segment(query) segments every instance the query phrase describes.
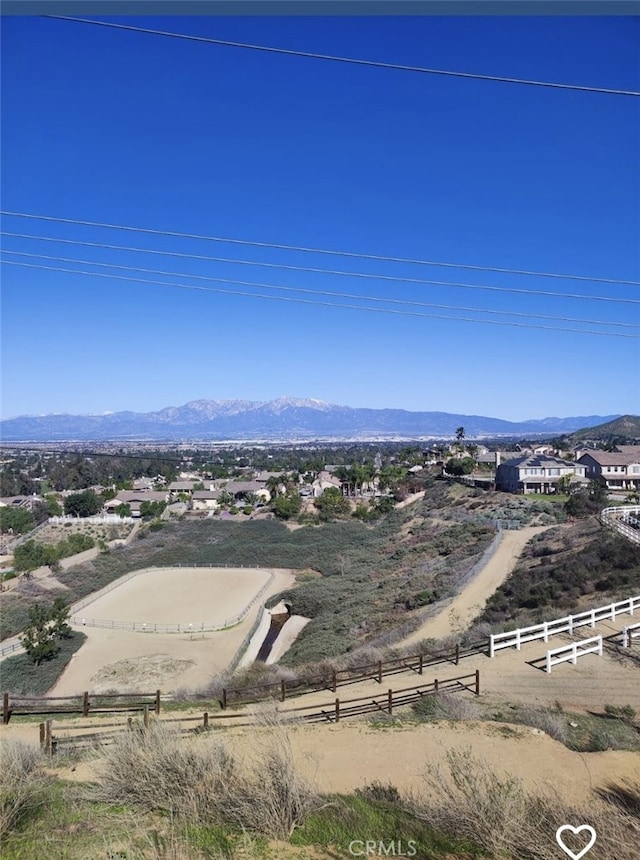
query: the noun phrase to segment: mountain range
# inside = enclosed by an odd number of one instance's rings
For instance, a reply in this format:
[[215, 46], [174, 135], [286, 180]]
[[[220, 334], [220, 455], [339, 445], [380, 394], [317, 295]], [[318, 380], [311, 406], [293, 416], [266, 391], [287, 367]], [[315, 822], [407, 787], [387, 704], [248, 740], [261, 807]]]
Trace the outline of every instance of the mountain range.
[[490, 417], [439, 412], [415, 412], [398, 409], [375, 409], [340, 406], [313, 399], [281, 398], [265, 402], [237, 400], [196, 400], [179, 407], [167, 407], [156, 412], [139, 413], [128, 411], [89, 415], [54, 414], [39, 416], [22, 416], [0, 421], [0, 438], [4, 441], [80, 441], [153, 440], [157, 441], [200, 440], [270, 440], [398, 438], [443, 437], [455, 435], [457, 428], [463, 426], [467, 437], [542, 435], [564, 434], [617, 419], [618, 415], [559, 418], [555, 417], [515, 422]]

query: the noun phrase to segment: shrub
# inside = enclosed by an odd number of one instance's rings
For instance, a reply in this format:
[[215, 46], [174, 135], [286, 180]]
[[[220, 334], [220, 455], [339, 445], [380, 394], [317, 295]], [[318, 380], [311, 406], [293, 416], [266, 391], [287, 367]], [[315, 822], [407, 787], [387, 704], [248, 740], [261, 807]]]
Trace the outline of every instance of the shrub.
[[36, 748], [20, 740], [4, 739], [0, 749], [0, 841], [43, 801], [44, 778], [38, 769], [39, 754]]

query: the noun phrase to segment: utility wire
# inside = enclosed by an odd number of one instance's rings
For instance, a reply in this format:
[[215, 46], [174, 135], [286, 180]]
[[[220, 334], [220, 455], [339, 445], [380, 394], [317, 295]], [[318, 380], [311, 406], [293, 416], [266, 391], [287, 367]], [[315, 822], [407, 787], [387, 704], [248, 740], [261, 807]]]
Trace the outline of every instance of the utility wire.
[[[239, 286], [253, 287], [313, 295], [389, 304], [497, 315], [594, 325], [604, 325], [631, 328], [640, 328], [640, 323], [616, 322], [523, 312], [480, 308], [422, 302], [403, 299], [356, 294], [238, 280], [217, 277], [151, 269], [89, 260], [53, 256], [8, 250], [3, 250], [4, 254], [51, 261], [109, 268], [131, 272], [200, 280], [208, 282], [222, 283]], [[635, 300], [624, 300], [640, 305], [640, 299]]]
[[583, 281], [631, 286], [640, 286], [640, 281], [593, 277], [573, 274], [565, 274], [482, 266], [458, 263], [429, 261], [417, 259], [375, 255], [353, 252], [313, 248], [233, 238], [219, 237], [121, 225], [116, 225], [90, 221], [0, 210], [0, 215], [52, 222], [85, 226], [186, 239], [243, 245], [247, 246], [344, 257], [384, 262], [464, 269], [469, 270]]
[[328, 307], [402, 316], [445, 320], [457, 322], [481, 323], [489, 325], [574, 333], [640, 340], [640, 335], [563, 327], [490, 320], [483, 320], [465, 317], [455, 317], [438, 314], [429, 314], [415, 311], [397, 310], [306, 299], [247, 292], [243, 291], [183, 284], [97, 272], [87, 271], [5, 260], [1, 260], [2, 265], [9, 265], [41, 270], [103, 278], [141, 284], [247, 297], [323, 307]]
[[[112, 250], [135, 252], [210, 262], [235, 264], [337, 276], [342, 276], [409, 284], [441, 286], [541, 296], [566, 299], [573, 299], [636, 304], [638, 300], [630, 299], [620, 299], [608, 296], [593, 296], [581, 294], [561, 293], [522, 288], [511, 288], [445, 281], [409, 278], [397, 276], [299, 266], [290, 264], [275, 263], [191, 254], [163, 250], [143, 248], [77, 240], [63, 239], [4, 231], [0, 231], [1, 236], [75, 245]], [[18, 253], [7, 251], [6, 253]]]
[[508, 77], [429, 68], [303, 51], [212, 38], [208, 37], [184, 34], [90, 19], [57, 15], [46, 15], [42, 17], [122, 30], [222, 46], [247, 49], [262, 52], [301, 57], [383, 69], [453, 77], [567, 90], [636, 97], [640, 96], [638, 91], [586, 86]]

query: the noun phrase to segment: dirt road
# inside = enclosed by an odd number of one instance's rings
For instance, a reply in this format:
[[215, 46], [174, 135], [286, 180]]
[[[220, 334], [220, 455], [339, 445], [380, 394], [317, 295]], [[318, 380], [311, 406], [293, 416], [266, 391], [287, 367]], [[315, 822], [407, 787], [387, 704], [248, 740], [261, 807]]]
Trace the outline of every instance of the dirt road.
[[482, 570], [462, 590], [454, 599], [435, 616], [426, 620], [419, 628], [397, 645], [414, 645], [426, 638], [438, 639], [465, 630], [479, 614], [489, 598], [506, 579], [514, 568], [525, 544], [535, 535], [546, 530], [550, 525], [503, 532], [499, 546]]

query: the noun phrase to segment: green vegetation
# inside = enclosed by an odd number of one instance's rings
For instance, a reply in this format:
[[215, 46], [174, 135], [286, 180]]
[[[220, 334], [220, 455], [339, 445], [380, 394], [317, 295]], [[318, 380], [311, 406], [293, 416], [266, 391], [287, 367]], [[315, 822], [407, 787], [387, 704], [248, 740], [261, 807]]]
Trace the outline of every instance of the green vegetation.
[[16, 570], [29, 572], [46, 565], [55, 566], [62, 559], [92, 548], [96, 545], [93, 538], [87, 534], [76, 533], [70, 535], [65, 539], [55, 544], [38, 543], [34, 540], [27, 541], [16, 548], [14, 552], [14, 563]]
[[519, 624], [549, 619], [595, 605], [602, 605], [613, 599], [620, 599], [637, 593], [640, 585], [640, 547], [615, 534], [603, 530], [595, 519], [591, 518], [566, 528], [550, 530], [537, 536], [525, 549], [515, 570], [491, 597], [478, 620], [496, 624], [518, 620]]
[[56, 598], [52, 604], [48, 606], [37, 603], [29, 608], [29, 624], [25, 629], [21, 642], [29, 658], [38, 666], [45, 660], [50, 659], [58, 653], [60, 640], [70, 638], [71, 628], [68, 622], [69, 618], [69, 611], [63, 598]]
[[4, 690], [10, 692], [16, 696], [38, 696], [45, 695], [56, 682], [66, 667], [71, 657], [82, 645], [87, 637], [82, 633], [73, 631], [68, 637], [59, 641], [56, 653], [37, 666], [26, 652], [8, 657], [2, 661], [2, 686]]
[[65, 514], [69, 516], [88, 517], [97, 514], [101, 511], [103, 504], [103, 498], [97, 494], [92, 490], [85, 490], [85, 491], [68, 495], [64, 501], [64, 508]]
[[35, 527], [35, 521], [33, 515], [29, 510], [22, 508], [13, 508], [7, 505], [0, 507], [0, 532], [4, 533], [11, 532], [15, 534], [23, 534], [31, 530]]

